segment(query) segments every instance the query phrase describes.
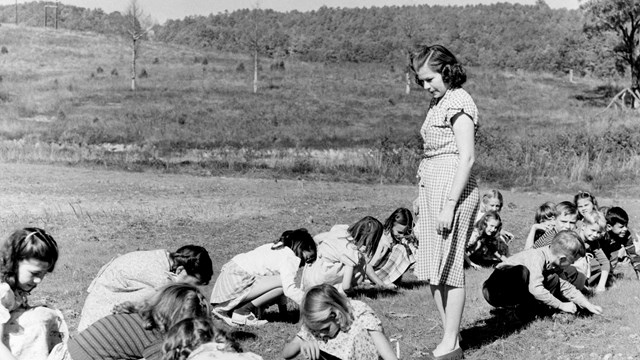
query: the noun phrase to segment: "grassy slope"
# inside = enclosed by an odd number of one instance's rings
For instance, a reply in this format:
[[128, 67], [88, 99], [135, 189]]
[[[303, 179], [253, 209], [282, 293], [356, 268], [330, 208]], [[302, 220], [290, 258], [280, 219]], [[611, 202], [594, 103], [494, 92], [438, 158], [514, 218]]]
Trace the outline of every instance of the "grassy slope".
[[[33, 294], [33, 298], [43, 298], [63, 311], [72, 330], [76, 327], [88, 284], [101, 266], [116, 254], [142, 249], [168, 248], [174, 249], [186, 243], [202, 244], [211, 252], [216, 272], [234, 255], [271, 241], [286, 229], [306, 227], [313, 233], [325, 231], [334, 223], [349, 223], [365, 215], [372, 215], [383, 219], [398, 206], [409, 206], [417, 193], [413, 186], [387, 186], [298, 181], [185, 176], [157, 173], [139, 173], [59, 167], [46, 165], [0, 164], [0, 186], [3, 190], [0, 224], [4, 237], [14, 228], [28, 224], [45, 227], [59, 240], [62, 255], [56, 269]], [[481, 283], [490, 274], [489, 270], [467, 272], [467, 297], [462, 334], [467, 359], [601, 359], [608, 354], [616, 355], [615, 359], [631, 359], [640, 357], [640, 333], [637, 325], [640, 321], [640, 282], [633, 280], [629, 266], [621, 266], [617, 271], [625, 274], [617, 287], [592, 299], [606, 309], [604, 317], [542, 318], [527, 324], [516, 323], [499, 314], [493, 314], [480, 293]], [[420, 359], [423, 353], [435, 346], [441, 333], [437, 312], [426, 287], [407, 275], [405, 286], [397, 293], [364, 292], [359, 296], [377, 311], [389, 336], [400, 340], [403, 359]], [[546, 200], [559, 201], [571, 198], [571, 194], [505, 192], [505, 228], [516, 235], [511, 251], [518, 251], [522, 246], [536, 206]], [[262, 354], [265, 359], [277, 359], [286, 337], [295, 333], [298, 327], [293, 317], [283, 322], [279, 320], [259, 329], [248, 328], [234, 331], [244, 348]], [[640, 200], [636, 198], [598, 198], [602, 205], [621, 205], [629, 211], [633, 228], [637, 230], [640, 219]], [[278, 319], [274, 306], [266, 316], [273, 321]], [[210, 294], [212, 284], [203, 291]]]
[[[317, 176], [321, 178], [411, 183], [421, 144], [417, 133], [426, 110], [426, 93], [414, 86], [410, 95], [404, 95], [404, 64], [321, 64], [286, 61], [286, 72], [269, 71], [269, 60], [263, 61], [259, 94], [252, 94], [252, 62], [243, 55], [210, 53], [184, 47], [144, 41], [137, 70], [146, 69], [150, 77], [139, 80], [137, 93], [129, 92], [129, 49], [124, 39], [91, 34], [2, 25], [0, 41], [10, 52], [0, 56], [0, 101], [3, 109], [0, 119], [0, 139], [39, 139], [64, 145], [34, 149], [21, 142], [4, 144], [3, 161], [76, 162], [86, 161], [132, 169], [157, 165], [168, 172], [191, 172], [201, 174], [227, 174], [261, 168], [259, 150], [296, 148], [294, 156], [278, 153], [270, 157], [285, 172], [274, 176]], [[597, 147], [576, 151], [606, 132], [624, 125], [637, 126], [634, 113], [601, 111], [617, 86], [580, 78], [579, 83], [569, 83], [564, 76], [470, 69], [470, 78], [466, 87], [473, 95], [480, 109], [483, 147], [477, 162], [482, 181], [513, 187], [566, 189], [585, 188], [613, 193], [633, 186], [640, 167], [637, 151], [640, 141], [632, 137], [628, 155], [609, 154]], [[381, 154], [364, 154], [356, 165], [318, 164], [309, 160], [304, 148], [361, 148], [380, 150]], [[107, 143], [136, 145], [129, 155], [86, 146]], [[220, 161], [211, 156], [221, 145], [253, 149], [240, 155], [223, 153]], [[552, 143], [545, 148], [530, 147], [531, 139]], [[556, 135], [583, 132], [588, 138], [576, 136], [558, 140]], [[629, 133], [622, 130], [614, 134], [614, 141]], [[185, 158], [193, 148], [205, 151]], [[111, 69], [116, 69], [120, 76], [110, 76]], [[242, 62], [246, 71], [236, 71]], [[205, 56], [209, 64], [201, 65]]]

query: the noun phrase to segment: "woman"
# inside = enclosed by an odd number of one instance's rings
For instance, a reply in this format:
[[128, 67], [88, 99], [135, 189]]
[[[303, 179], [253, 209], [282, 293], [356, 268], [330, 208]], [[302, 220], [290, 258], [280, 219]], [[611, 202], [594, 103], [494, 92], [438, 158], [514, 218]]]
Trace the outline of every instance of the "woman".
[[459, 344], [459, 331], [465, 300], [463, 263], [466, 243], [473, 230], [473, 224], [479, 205], [479, 193], [475, 179], [470, 173], [474, 160], [474, 139], [478, 121], [476, 106], [468, 93], [460, 87], [466, 80], [465, 70], [450, 51], [440, 45], [419, 47], [411, 56], [411, 67], [416, 76], [416, 82], [430, 92], [432, 97], [424, 124], [420, 130], [424, 141], [424, 157], [418, 169], [419, 185], [419, 196], [414, 202], [414, 210], [418, 215], [416, 234], [420, 244], [416, 256], [416, 274], [419, 279], [428, 281], [443, 324], [444, 332], [442, 340], [433, 351], [434, 359], [462, 359], [463, 354]]

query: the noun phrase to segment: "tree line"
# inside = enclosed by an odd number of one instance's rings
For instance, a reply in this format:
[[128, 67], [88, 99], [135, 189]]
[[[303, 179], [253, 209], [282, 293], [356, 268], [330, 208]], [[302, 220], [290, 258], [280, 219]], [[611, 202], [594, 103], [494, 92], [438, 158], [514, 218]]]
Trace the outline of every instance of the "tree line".
[[[618, 39], [606, 33], [590, 33], [583, 31], [585, 14], [580, 10], [552, 9], [541, 0], [535, 5], [500, 3], [488, 5], [446, 6], [393, 6], [366, 8], [323, 8], [307, 12], [278, 12], [267, 9], [246, 9], [203, 16], [192, 16], [177, 20], [169, 20], [153, 29], [155, 40], [184, 44], [203, 49], [237, 52], [259, 52], [261, 56], [277, 58], [294, 58], [304, 61], [329, 62], [405, 62], [407, 49], [416, 43], [444, 44], [460, 57], [465, 64], [490, 68], [561, 73], [572, 69], [575, 73], [603, 76], [624, 72], [625, 66], [611, 54]], [[59, 26], [68, 29], [123, 34], [125, 15], [115, 12], [108, 14], [101, 10], [62, 5], [59, 11]], [[19, 22], [35, 26], [44, 25], [44, 1], [19, 4]], [[12, 23], [15, 16], [15, 5], [0, 6], [0, 22]]]

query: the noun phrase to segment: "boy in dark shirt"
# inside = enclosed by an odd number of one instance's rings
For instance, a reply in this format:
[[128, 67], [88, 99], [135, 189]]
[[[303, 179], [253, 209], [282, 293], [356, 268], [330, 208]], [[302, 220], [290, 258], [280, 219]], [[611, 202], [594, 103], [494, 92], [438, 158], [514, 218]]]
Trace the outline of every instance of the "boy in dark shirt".
[[635, 272], [637, 279], [640, 279], [640, 257], [638, 250], [634, 244], [637, 240], [628, 228], [629, 217], [625, 210], [619, 207], [611, 207], [606, 213], [606, 232], [605, 236], [602, 240], [601, 245], [603, 250], [609, 259], [611, 264], [612, 273], [618, 262], [618, 253], [620, 249], [624, 248], [630, 260]]

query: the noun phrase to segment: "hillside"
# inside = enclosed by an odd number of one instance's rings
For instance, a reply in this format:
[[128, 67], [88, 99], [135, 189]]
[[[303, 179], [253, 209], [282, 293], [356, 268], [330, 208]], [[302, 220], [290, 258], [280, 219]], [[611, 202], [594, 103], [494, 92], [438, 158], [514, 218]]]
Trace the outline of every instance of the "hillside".
[[[392, 63], [404, 60], [407, 48], [416, 43], [444, 43], [468, 64], [495, 69], [541, 71], [563, 74], [570, 69], [582, 75], [610, 76], [624, 71], [624, 67], [617, 66], [610, 52], [614, 45], [609, 37], [599, 35], [588, 38], [583, 32], [583, 16], [581, 10], [552, 9], [541, 0], [535, 5], [525, 5], [505, 3], [468, 6], [392, 6], [365, 8], [331, 8], [323, 7], [316, 11], [304, 12], [293, 11], [285, 13], [261, 9], [235, 11], [206, 16], [193, 16], [155, 26], [154, 33], [157, 40], [192, 46], [205, 50], [245, 52], [256, 48], [267, 57], [323, 62], [377, 62]], [[101, 10], [62, 5], [59, 12], [59, 26], [64, 29], [113, 34], [123, 34], [125, 18], [119, 11], [108, 14]], [[54, 2], [34, 2], [18, 4], [19, 23], [28, 26], [44, 26], [43, 6]], [[15, 19], [15, 5], [0, 6], [0, 23], [13, 23]]]
[[[129, 92], [130, 49], [122, 37], [92, 33], [4, 25], [0, 42], [9, 53], [0, 55], [0, 99], [3, 109], [0, 119], [0, 139], [4, 139], [1, 160], [94, 164], [137, 170], [152, 168], [168, 172], [191, 172], [199, 174], [250, 174], [254, 176], [308, 178], [366, 182], [413, 183], [422, 145], [418, 133], [429, 100], [426, 92], [412, 84], [410, 95], [405, 95], [404, 63], [310, 63], [287, 59], [282, 67], [271, 67], [272, 60], [262, 57], [258, 93], [252, 94], [252, 62], [246, 55], [194, 49], [186, 46], [147, 41], [143, 43], [137, 71], [145, 70], [148, 77], [139, 79], [139, 91]], [[636, 184], [640, 146], [640, 127], [634, 113], [603, 111], [609, 99], [620, 87], [612, 80], [606, 83], [590, 78], [577, 78], [572, 84], [565, 76], [521, 71], [504, 71], [471, 67], [466, 88], [474, 97], [480, 109], [481, 128], [478, 137], [476, 170], [482, 182], [507, 188], [560, 189], [586, 188], [612, 192], [625, 191]]]

